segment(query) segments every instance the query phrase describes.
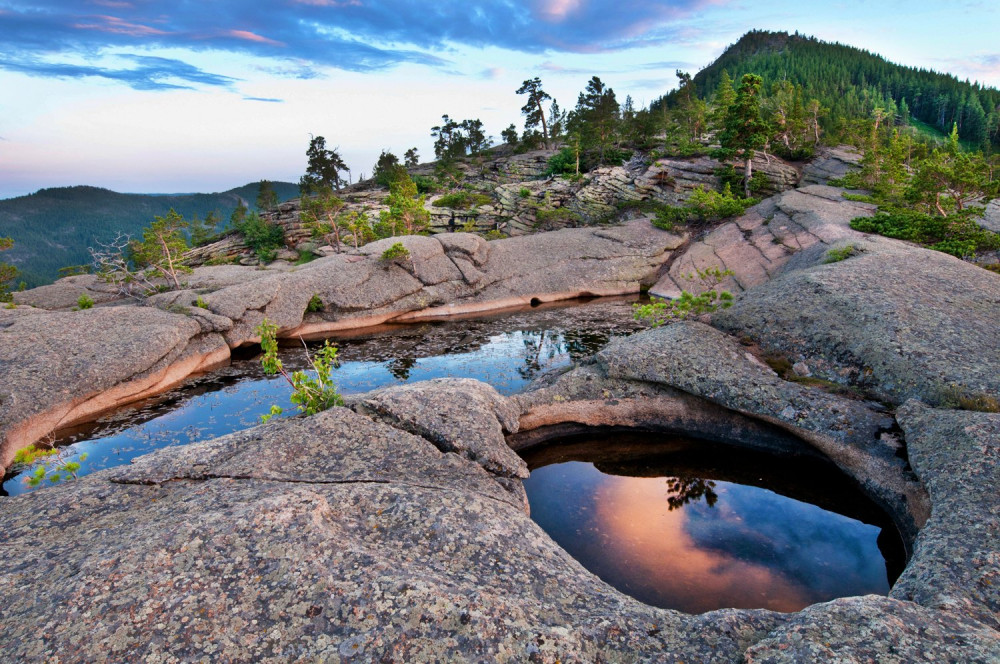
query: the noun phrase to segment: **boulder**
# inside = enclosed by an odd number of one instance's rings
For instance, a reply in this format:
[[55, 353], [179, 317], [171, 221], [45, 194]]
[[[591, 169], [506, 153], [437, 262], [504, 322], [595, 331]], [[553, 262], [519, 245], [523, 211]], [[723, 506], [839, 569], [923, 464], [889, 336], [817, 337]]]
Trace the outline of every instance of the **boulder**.
[[454, 452], [482, 466], [493, 474], [503, 477], [528, 478], [528, 471], [524, 461], [507, 446], [504, 435], [518, 432], [519, 410], [492, 387], [479, 381], [468, 379], [435, 379], [410, 385], [394, 386], [352, 400], [358, 410], [398, 428], [427, 439], [444, 452]]
[[807, 362], [813, 375], [832, 381], [859, 386], [896, 405], [915, 397], [933, 405], [956, 405], [964, 398], [1000, 394], [1000, 356], [995, 351], [1000, 345], [1000, 276], [948, 255], [887, 238], [873, 237], [858, 241], [856, 255], [827, 265], [822, 246], [803, 253], [783, 274], [744, 293], [731, 308], [713, 313], [712, 324], [739, 336], [750, 336], [765, 348]]
[[734, 274], [723, 281], [721, 287], [732, 292], [738, 292], [766, 282], [780, 272], [796, 254], [812, 247], [821, 247], [820, 251], [865, 237], [848, 226], [852, 218], [874, 214], [875, 206], [846, 200], [842, 189], [821, 185], [808, 185], [770, 198], [751, 208], [741, 217], [721, 225], [687, 247], [683, 254], [673, 261], [669, 270], [650, 290], [653, 295], [672, 298], [679, 296], [681, 291], [700, 293], [714, 285], [696, 278], [697, 271], [713, 268], [731, 270]]

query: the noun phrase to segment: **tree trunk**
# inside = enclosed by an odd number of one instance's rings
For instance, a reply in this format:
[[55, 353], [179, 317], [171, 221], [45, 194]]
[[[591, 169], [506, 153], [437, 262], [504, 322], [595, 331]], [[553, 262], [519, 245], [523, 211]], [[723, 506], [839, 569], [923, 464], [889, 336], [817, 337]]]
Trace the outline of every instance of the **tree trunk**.
[[943, 208], [940, 200], [941, 196], [941, 192], [937, 192], [935, 199], [935, 207], [942, 217], [946, 217], [947, 215], [946, 211]]
[[750, 198], [751, 190], [752, 166], [752, 153], [745, 158], [744, 171], [744, 192], [746, 198]]
[[549, 150], [549, 138], [547, 129], [547, 125], [543, 108], [542, 107], [540, 99], [537, 104], [540, 114], [543, 131], [543, 143], [545, 148]]

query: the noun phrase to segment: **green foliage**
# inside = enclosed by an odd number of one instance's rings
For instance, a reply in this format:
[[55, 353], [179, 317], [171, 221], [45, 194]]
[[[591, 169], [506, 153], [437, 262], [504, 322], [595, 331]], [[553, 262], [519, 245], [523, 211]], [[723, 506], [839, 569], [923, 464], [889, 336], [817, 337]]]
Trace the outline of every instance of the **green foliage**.
[[419, 165], [419, 155], [416, 147], [410, 147], [404, 154], [404, 166], [407, 168], [412, 168]]
[[180, 214], [170, 209], [166, 215], [155, 217], [153, 223], [142, 232], [142, 240], [130, 243], [131, 258], [137, 268], [145, 268], [168, 280], [174, 288], [180, 288], [179, 274], [191, 272], [190, 268], [184, 265], [181, 255], [188, 249], [188, 243], [183, 231], [188, 225]]
[[485, 240], [496, 240], [503, 239], [504, 237], [503, 233], [497, 229], [491, 229], [485, 233]]
[[30, 466], [34, 464], [38, 464], [33, 471], [25, 477], [24, 482], [31, 487], [38, 487], [45, 481], [55, 484], [65, 480], [77, 479], [81, 464], [89, 456], [85, 453], [81, 454], [74, 460], [70, 457], [68, 451], [34, 444], [15, 453], [14, 464], [18, 466]]
[[324, 308], [324, 304], [318, 294], [313, 294], [307, 305], [306, 310], [307, 313], [315, 313], [322, 312]]
[[580, 225], [582, 221], [581, 216], [575, 212], [564, 207], [545, 209], [540, 207], [536, 212], [536, 226], [540, 229], [566, 227], [564, 226], [574, 227]]
[[393, 262], [406, 260], [410, 258], [410, 251], [400, 242], [396, 242], [382, 253], [380, 259], [385, 262]]
[[390, 185], [390, 194], [385, 201], [389, 208], [380, 214], [380, 224], [376, 233], [384, 237], [404, 234], [411, 235], [425, 231], [429, 225], [430, 213], [424, 208], [425, 196], [418, 196], [416, 185], [408, 174], [404, 174]]
[[422, 195], [435, 193], [440, 187], [434, 179], [426, 176], [417, 175], [412, 177], [412, 179], [417, 189], [418, 193]]
[[760, 201], [753, 198], [735, 198], [727, 182], [721, 192], [706, 189], [700, 186], [693, 190], [684, 206], [664, 207], [656, 209], [654, 218], [651, 223], [656, 227], [670, 232], [679, 224], [711, 222], [743, 214], [747, 208]]
[[86, 294], [81, 294], [77, 301], [77, 310], [84, 310], [92, 308], [94, 305], [94, 301]]
[[577, 172], [578, 156], [578, 152], [576, 148], [572, 147], [565, 147], [549, 159], [547, 167], [542, 176], [548, 177], [554, 175], [568, 174]]
[[338, 173], [349, 170], [336, 149], [331, 150], [326, 147], [326, 142], [324, 136], [316, 136], [311, 139], [307, 152], [308, 165], [306, 173], [300, 178], [299, 187], [303, 194], [310, 194], [325, 189], [339, 189], [340, 185], [344, 182]]
[[[542, 142], [547, 146], [549, 138], [548, 125], [542, 103], [553, 98], [542, 89], [540, 78], [536, 77], [525, 81], [515, 93], [519, 95], [527, 95], [527, 100], [521, 111], [525, 116], [525, 127], [526, 133], [541, 125], [542, 129]], [[516, 129], [512, 141], [507, 141], [511, 143], [516, 142]], [[512, 124], [510, 129], [514, 129]]]
[[284, 246], [284, 229], [279, 225], [269, 222], [254, 211], [247, 215], [246, 219], [236, 226], [236, 231], [243, 237], [243, 241], [257, 256], [262, 263], [274, 261], [278, 249]]
[[382, 150], [376, 164], [373, 168], [373, 177], [376, 183], [381, 186], [388, 187], [394, 181], [400, 177], [402, 173], [406, 172], [405, 168], [399, 163], [398, 157], [389, 151]]
[[982, 228], [970, 217], [969, 211], [945, 217], [930, 215], [915, 211], [894, 209], [889, 211], [881, 211], [872, 217], [858, 217], [849, 222], [852, 229], [867, 233], [875, 233], [893, 238], [915, 242], [929, 248], [953, 255], [960, 258], [974, 254], [980, 251], [990, 251], [1000, 249], [1000, 235]]
[[[296, 405], [298, 411], [307, 415], [312, 415], [335, 406], [342, 406], [344, 402], [331, 378], [332, 369], [337, 365], [337, 349], [326, 341], [321, 349], [311, 355], [306, 347], [306, 356], [313, 369], [314, 377], [301, 370], [288, 374], [277, 354], [277, 326], [266, 319], [255, 329], [261, 340], [262, 354], [261, 365], [267, 375], [281, 374], [292, 388], [291, 402]], [[268, 415], [261, 415], [261, 421], [265, 423], [284, 410], [278, 406], [273, 404]]]
[[493, 203], [492, 197], [484, 194], [462, 191], [445, 195], [432, 202], [432, 206], [437, 207], [444, 207], [459, 210], [465, 210], [483, 205], [488, 205]]
[[200, 296], [198, 296], [195, 302], [195, 307], [203, 309], [208, 309], [208, 303]]
[[525, 199], [530, 197], [531, 193], [531, 191], [526, 187], [521, 187], [519, 191], [519, 194], [520, 198]]
[[[19, 271], [15, 266], [0, 262], [0, 301], [10, 301], [10, 285], [19, 275]], [[14, 242], [10, 237], [6, 238], [0, 237], [0, 251], [4, 251], [13, 247]]]
[[508, 145], [517, 145], [518, 141], [518, 134], [516, 126], [513, 123], [501, 132], [501, 139]]
[[478, 119], [469, 119], [458, 122], [451, 119], [447, 114], [442, 116], [442, 124], [432, 127], [431, 134], [435, 138], [434, 149], [436, 157], [440, 160], [447, 162], [471, 154], [477, 154], [489, 146], [490, 140], [483, 130], [483, 123]]
[[[1000, 145], [1000, 126], [997, 122], [1000, 105], [1000, 91], [931, 70], [894, 64], [868, 51], [798, 35], [780, 32], [750, 31], [713, 63], [695, 76], [694, 81], [700, 94], [706, 95], [718, 86], [724, 71], [736, 78], [751, 72], [762, 76], [766, 90], [783, 80], [802, 88], [807, 120], [811, 132], [813, 124], [829, 133], [842, 134], [852, 118], [870, 117], [876, 108], [882, 108], [884, 117], [894, 122], [905, 124], [916, 119], [930, 124], [945, 136], [957, 122], [960, 138], [975, 149]], [[815, 101], [818, 108], [815, 113], [810, 102]]]
[[567, 122], [567, 130], [578, 138], [580, 149], [597, 151], [598, 164], [604, 165], [607, 150], [615, 145], [619, 138], [618, 132], [621, 117], [620, 110], [614, 91], [603, 83], [599, 77], [595, 76], [590, 79], [584, 92], [580, 93], [575, 109], [570, 113]]
[[939, 405], [944, 408], [958, 409], [962, 410], [982, 412], [1000, 413], [1000, 400], [994, 395], [973, 391], [951, 384], [942, 388], [939, 393]]
[[853, 245], [847, 245], [843, 247], [831, 249], [827, 251], [823, 261], [824, 264], [829, 264], [839, 262], [847, 259], [860, 253], [859, 249]]
[[720, 270], [716, 267], [702, 270], [686, 275], [685, 278], [690, 281], [699, 281], [709, 288], [697, 296], [683, 289], [678, 298], [670, 299], [653, 298], [649, 304], [634, 304], [634, 316], [636, 320], [648, 321], [652, 327], [658, 327], [664, 324], [715, 311], [719, 308], [727, 308], [731, 306], [734, 298], [729, 291], [716, 291], [718, 284], [726, 277], [734, 274], [731, 270]]

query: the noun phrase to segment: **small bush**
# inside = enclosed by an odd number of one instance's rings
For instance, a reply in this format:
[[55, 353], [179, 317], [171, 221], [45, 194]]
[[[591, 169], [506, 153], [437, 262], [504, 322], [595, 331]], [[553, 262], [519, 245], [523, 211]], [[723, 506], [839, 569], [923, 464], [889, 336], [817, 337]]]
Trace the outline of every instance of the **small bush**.
[[412, 177], [412, 179], [416, 186], [419, 194], [433, 194], [440, 188], [433, 178], [417, 175]]
[[244, 243], [254, 252], [262, 263], [272, 262], [276, 256], [277, 250], [284, 245], [284, 231], [281, 226], [268, 222], [256, 213], [250, 213], [246, 218], [236, 226], [236, 230], [243, 236]]
[[839, 262], [851, 257], [860, 253], [857, 247], [853, 245], [848, 245], [843, 247], [831, 249], [827, 251], [823, 261], [823, 263], [828, 264]]
[[77, 308], [80, 310], [91, 309], [94, 305], [94, 301], [86, 294], [81, 294], [77, 301]]
[[525, 199], [530, 197], [531, 193], [531, 191], [526, 187], [521, 187], [519, 191], [519, 195], [520, 197]]
[[398, 261], [405, 260], [410, 258], [410, 251], [400, 242], [396, 242], [382, 253], [380, 259], [385, 262]]
[[208, 309], [208, 303], [200, 296], [198, 296], [194, 305], [198, 308], [204, 309]]
[[551, 209], [540, 209], [536, 211], [536, 222], [538, 227], [571, 226], [578, 226], [582, 220], [580, 215], [564, 207]]
[[860, 232], [880, 234], [887, 237], [915, 242], [931, 249], [947, 253], [960, 258], [972, 255], [979, 251], [990, 251], [1000, 249], [1000, 235], [982, 228], [967, 214], [958, 214], [945, 217], [930, 215], [915, 211], [894, 209], [880, 212], [871, 217], [857, 217], [850, 222], [851, 228]]
[[713, 312], [720, 308], [729, 308], [735, 299], [729, 291], [717, 291], [716, 287], [726, 277], [735, 274], [730, 270], [720, 270], [716, 268], [709, 268], [683, 276], [690, 281], [700, 281], [706, 285], [710, 285], [709, 289], [696, 296], [684, 289], [678, 298], [670, 299], [654, 298], [649, 304], [634, 304], [634, 319], [648, 321], [654, 328], [670, 322], [684, 320], [690, 317]]
[[324, 305], [321, 299], [318, 294], [313, 294], [307, 305], [306, 312], [309, 313], [315, 313], [323, 311]]
[[543, 174], [545, 178], [553, 175], [572, 174], [576, 174], [577, 155], [573, 148], [566, 147], [551, 157], [548, 161], [547, 167]]
[[[326, 341], [321, 349], [312, 355], [306, 349], [306, 356], [314, 371], [315, 377], [309, 376], [306, 372], [298, 371], [288, 374], [277, 356], [277, 326], [265, 319], [255, 330], [260, 337], [263, 353], [261, 364], [267, 375], [281, 374], [292, 388], [291, 402], [295, 404], [298, 411], [307, 415], [311, 415], [336, 406], [342, 406], [344, 402], [330, 376], [337, 363], [337, 349]], [[283, 413], [283, 408], [273, 404], [268, 415], [261, 415], [261, 421], [265, 423], [274, 416]]]

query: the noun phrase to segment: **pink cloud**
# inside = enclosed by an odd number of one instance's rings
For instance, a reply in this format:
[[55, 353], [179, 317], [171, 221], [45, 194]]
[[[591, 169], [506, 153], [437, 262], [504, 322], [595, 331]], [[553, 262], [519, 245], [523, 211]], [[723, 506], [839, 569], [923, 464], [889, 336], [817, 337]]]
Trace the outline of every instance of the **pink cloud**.
[[271, 45], [284, 47], [286, 44], [282, 42], [270, 39], [249, 31], [241, 30], [228, 30], [223, 33], [224, 35], [238, 39]]
[[297, 4], [324, 7], [347, 7], [349, 6], [358, 7], [362, 6], [362, 2], [359, 0], [293, 0]]
[[77, 29], [94, 30], [104, 32], [134, 36], [164, 35], [169, 33], [144, 25], [126, 22], [122, 19], [112, 16], [101, 15], [93, 17], [104, 21], [104, 24], [93, 24], [77, 23], [72, 26]]
[[542, 0], [538, 8], [539, 13], [543, 19], [552, 22], [559, 22], [563, 20], [570, 14], [578, 10], [581, 4], [581, 0]]

